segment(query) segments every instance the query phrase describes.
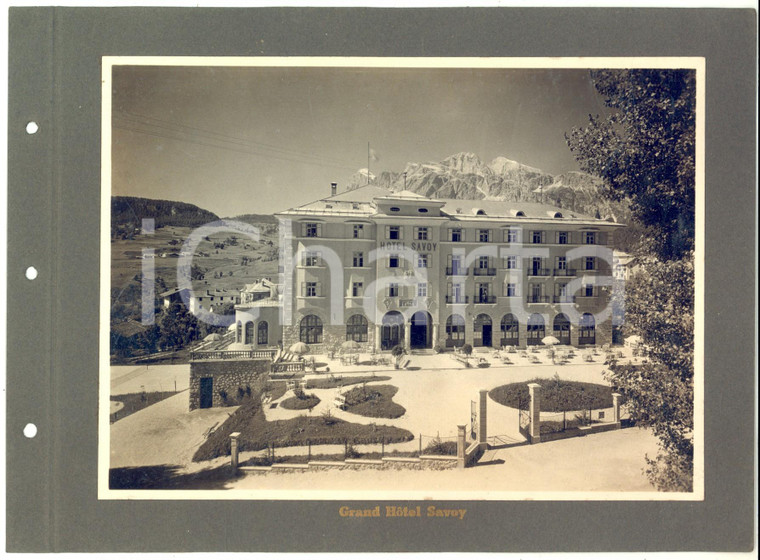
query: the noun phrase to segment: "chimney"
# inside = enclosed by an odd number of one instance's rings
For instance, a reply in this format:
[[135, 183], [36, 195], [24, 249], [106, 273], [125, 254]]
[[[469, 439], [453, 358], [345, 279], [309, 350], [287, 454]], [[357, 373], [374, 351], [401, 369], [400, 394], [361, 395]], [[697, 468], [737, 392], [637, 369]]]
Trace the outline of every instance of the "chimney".
[[331, 185], [331, 196], [335, 196], [337, 193], [337, 184], [336, 182], [332, 182]]

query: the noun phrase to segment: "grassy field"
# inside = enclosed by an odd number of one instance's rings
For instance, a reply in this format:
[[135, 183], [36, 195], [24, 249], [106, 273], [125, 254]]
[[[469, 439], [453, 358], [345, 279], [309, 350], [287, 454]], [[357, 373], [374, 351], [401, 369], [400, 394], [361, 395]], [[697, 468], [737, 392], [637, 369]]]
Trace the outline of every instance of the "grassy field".
[[285, 409], [292, 410], [309, 410], [320, 404], [320, 399], [312, 394], [307, 394], [301, 393], [296, 395], [282, 401], [279, 406]]
[[124, 418], [136, 412], [172, 396], [178, 393], [165, 391], [163, 392], [131, 393], [111, 396], [110, 400], [123, 403], [124, 407], [110, 415], [110, 422], [112, 423]]

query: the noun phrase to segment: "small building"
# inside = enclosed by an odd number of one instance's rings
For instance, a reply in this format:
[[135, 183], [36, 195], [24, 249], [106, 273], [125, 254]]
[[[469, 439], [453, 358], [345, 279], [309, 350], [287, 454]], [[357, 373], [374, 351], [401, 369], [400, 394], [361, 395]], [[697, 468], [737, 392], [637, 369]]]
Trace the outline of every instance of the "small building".
[[230, 348], [239, 349], [252, 349], [267, 348], [277, 346], [281, 343], [281, 315], [282, 299], [281, 286], [266, 277], [254, 283], [246, 285], [240, 293], [239, 300], [235, 307], [235, 323], [236, 327], [235, 344]]

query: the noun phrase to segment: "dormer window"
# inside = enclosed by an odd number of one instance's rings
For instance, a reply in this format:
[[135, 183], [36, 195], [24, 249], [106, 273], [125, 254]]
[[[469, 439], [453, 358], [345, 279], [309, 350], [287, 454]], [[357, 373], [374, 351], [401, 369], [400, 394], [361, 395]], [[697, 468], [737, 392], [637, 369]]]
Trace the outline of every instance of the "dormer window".
[[556, 218], [563, 218], [563, 216], [561, 212], [555, 212], [553, 217]]
[[428, 213], [428, 209], [426, 208], [418, 208], [418, 212], [421, 213]]
[[486, 215], [485, 211], [481, 209], [478, 209], [476, 213], [476, 215]]
[[525, 213], [522, 211], [517, 211], [515, 214], [515, 216], [520, 217], [525, 217]]
[[400, 208], [398, 207], [391, 207], [388, 209], [392, 212], [399, 212], [400, 210]]

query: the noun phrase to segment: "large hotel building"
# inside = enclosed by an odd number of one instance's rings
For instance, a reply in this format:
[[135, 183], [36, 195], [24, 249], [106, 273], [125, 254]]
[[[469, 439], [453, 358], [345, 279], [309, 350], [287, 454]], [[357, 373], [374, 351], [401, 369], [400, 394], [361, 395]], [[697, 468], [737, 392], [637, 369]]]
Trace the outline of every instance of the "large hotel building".
[[337, 194], [333, 184], [332, 196], [276, 214], [280, 222], [281, 256], [279, 281], [255, 284], [244, 290], [236, 307], [237, 345], [252, 348], [281, 344], [286, 349], [300, 340], [317, 352], [340, 347], [345, 341], [354, 340], [362, 351], [385, 351], [400, 343], [408, 349], [451, 348], [469, 343], [476, 347], [526, 346], [540, 343], [547, 335], [573, 346], [611, 343], [612, 237], [621, 225], [539, 203], [481, 200], [431, 199], [408, 191], [396, 192], [370, 185]]

